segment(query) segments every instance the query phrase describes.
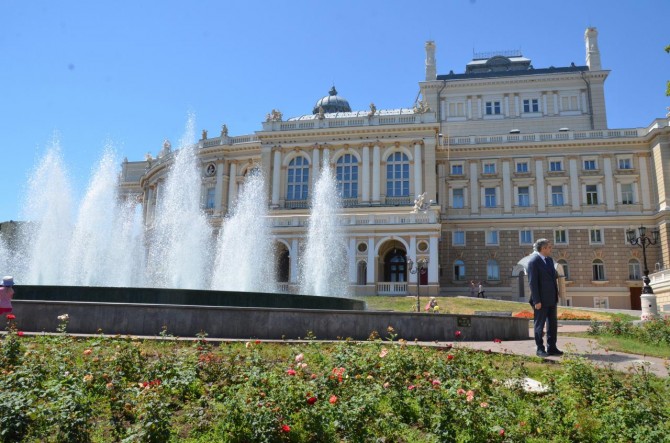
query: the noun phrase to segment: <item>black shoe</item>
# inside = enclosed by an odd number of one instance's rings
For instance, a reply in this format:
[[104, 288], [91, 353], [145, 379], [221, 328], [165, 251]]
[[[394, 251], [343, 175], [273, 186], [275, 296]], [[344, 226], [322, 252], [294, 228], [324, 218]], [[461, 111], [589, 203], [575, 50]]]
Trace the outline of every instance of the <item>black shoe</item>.
[[552, 349], [548, 349], [547, 354], [551, 356], [561, 356], [565, 353], [557, 348], [554, 348]]
[[549, 354], [543, 349], [539, 349], [536, 351], [536, 355], [539, 357], [545, 358], [549, 356], [551, 354]]

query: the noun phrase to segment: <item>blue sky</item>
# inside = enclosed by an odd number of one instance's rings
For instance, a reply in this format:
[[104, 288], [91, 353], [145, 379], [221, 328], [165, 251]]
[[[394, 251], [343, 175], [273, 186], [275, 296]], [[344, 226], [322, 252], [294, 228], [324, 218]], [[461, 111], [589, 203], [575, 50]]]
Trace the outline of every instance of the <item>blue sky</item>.
[[438, 73], [462, 72], [474, 52], [519, 49], [537, 68], [586, 64], [583, 37], [586, 26], [597, 26], [603, 67], [612, 71], [605, 85], [609, 128], [642, 127], [665, 115], [670, 99], [664, 95], [666, 80], [670, 79], [670, 56], [662, 50], [670, 41], [667, 25], [668, 0], [609, 1], [591, 0], [541, 1], [537, 0], [345, 1], [230, 2], [214, 1], [34, 1], [0, 0], [0, 158], [4, 167], [0, 180], [0, 221], [20, 219], [25, 182], [56, 134], [75, 189], [81, 195], [107, 143], [112, 143], [120, 159], [139, 160], [149, 151], [155, 156], [166, 137], [176, 145], [183, 134], [188, 112], [195, 112], [197, 133], [206, 128], [215, 137], [225, 122], [231, 135], [251, 134], [259, 129], [268, 111], [278, 107], [286, 117], [310, 113], [314, 103], [334, 84], [355, 110], [365, 110], [372, 101], [380, 109], [412, 106], [424, 73], [424, 41], [436, 41]]

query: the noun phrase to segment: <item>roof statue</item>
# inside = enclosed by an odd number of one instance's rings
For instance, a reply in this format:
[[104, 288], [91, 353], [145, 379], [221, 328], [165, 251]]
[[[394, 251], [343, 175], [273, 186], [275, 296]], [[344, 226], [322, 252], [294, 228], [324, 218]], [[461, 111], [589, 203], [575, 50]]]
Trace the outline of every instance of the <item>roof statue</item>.
[[372, 102], [371, 101], [369, 108], [370, 106], [370, 112], [369, 110], [368, 116], [372, 117], [373, 116], [374, 116], [377, 111], [377, 109], [374, 103]]
[[222, 126], [221, 133], [221, 137], [224, 138], [224, 137], [228, 137], [228, 129], [226, 124], [223, 124]]
[[282, 121], [283, 117], [282, 113], [277, 109], [272, 109], [272, 111], [266, 115], [266, 122], [278, 122]]
[[426, 192], [425, 192], [417, 196], [414, 203], [414, 209], [409, 213], [416, 214], [419, 212], [425, 213], [430, 207], [434, 202], [433, 200], [426, 201]]
[[318, 118], [321, 120], [325, 118], [325, 114], [324, 109], [322, 106], [319, 106], [318, 109]]
[[431, 111], [431, 110], [427, 103], [423, 100], [420, 100], [414, 105], [413, 109], [414, 113], [419, 114], [423, 114]]
[[203, 129], [202, 132], [202, 139], [205, 140], [206, 140], [208, 135], [208, 131], [205, 129]]

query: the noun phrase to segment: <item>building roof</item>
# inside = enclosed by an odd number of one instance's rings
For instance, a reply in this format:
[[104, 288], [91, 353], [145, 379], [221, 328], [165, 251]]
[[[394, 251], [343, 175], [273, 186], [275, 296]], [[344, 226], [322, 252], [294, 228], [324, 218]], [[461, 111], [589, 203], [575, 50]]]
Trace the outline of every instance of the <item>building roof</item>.
[[337, 95], [337, 91], [334, 86], [329, 90], [329, 95], [324, 97], [317, 101], [313, 109], [312, 114], [319, 114], [321, 108], [323, 113], [350, 112], [351, 110], [350, 106], [347, 100], [342, 97]]
[[588, 66], [553, 67], [536, 69], [531, 65], [526, 69], [524, 70], [513, 70], [477, 72], [456, 74], [452, 71], [448, 74], [444, 75], [438, 75], [436, 80], [452, 80], [471, 79], [484, 78], [507, 77], [530, 75], [538, 75], [587, 71], [589, 70]]
[[[327, 119], [340, 118], [369, 117], [371, 111], [357, 111], [324, 113], [323, 117]], [[377, 116], [411, 115], [416, 113], [412, 108], [400, 108], [398, 109], [380, 110], [376, 110], [374, 115]], [[314, 120], [319, 119], [319, 115], [309, 114], [290, 118], [286, 121], [297, 121]]]

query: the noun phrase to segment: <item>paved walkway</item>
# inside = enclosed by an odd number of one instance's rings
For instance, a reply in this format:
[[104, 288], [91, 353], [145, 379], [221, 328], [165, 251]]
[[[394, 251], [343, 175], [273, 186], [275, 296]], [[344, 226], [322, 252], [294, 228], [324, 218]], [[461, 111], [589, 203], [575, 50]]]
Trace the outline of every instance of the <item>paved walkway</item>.
[[[600, 346], [595, 339], [565, 336], [561, 334], [572, 332], [583, 332], [588, 330], [588, 326], [578, 325], [559, 325], [558, 348], [568, 353], [581, 356], [597, 365], [625, 372], [636, 369], [640, 366], [645, 366], [652, 373], [660, 377], [668, 377], [670, 361], [666, 359], [632, 354], [608, 350]], [[505, 341], [501, 343], [485, 342], [462, 342], [457, 345], [473, 349], [488, 350], [499, 353], [531, 356], [535, 356], [536, 348], [535, 343], [532, 337], [532, 328], [529, 332], [530, 340]], [[552, 357], [545, 360], [558, 361], [563, 357]]]

